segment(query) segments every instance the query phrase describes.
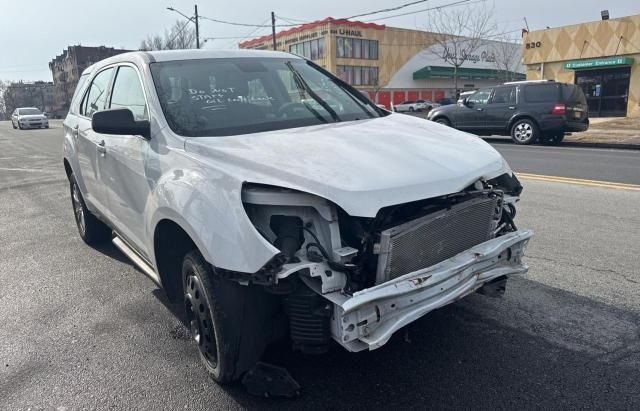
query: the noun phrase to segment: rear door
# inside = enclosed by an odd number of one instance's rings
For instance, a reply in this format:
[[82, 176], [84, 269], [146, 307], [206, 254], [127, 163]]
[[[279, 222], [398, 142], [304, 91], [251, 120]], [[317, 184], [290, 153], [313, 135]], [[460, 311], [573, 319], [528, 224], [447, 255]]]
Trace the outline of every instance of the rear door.
[[506, 130], [508, 121], [517, 109], [516, 100], [516, 96], [517, 88], [514, 86], [503, 86], [495, 88], [493, 93], [489, 101], [484, 110], [485, 121], [485, 125], [488, 130], [501, 131]]
[[91, 118], [95, 112], [104, 109], [108, 99], [109, 89], [114, 69], [110, 67], [101, 71], [94, 77], [87, 90], [81, 103], [78, 116], [78, 123], [74, 127], [77, 134], [76, 146], [79, 170], [81, 174], [81, 187], [85, 201], [90, 203], [90, 208], [99, 212], [108, 218], [110, 217], [105, 189], [101, 181], [104, 156], [104, 141], [101, 135], [94, 132], [91, 126]]
[[[150, 140], [138, 135], [111, 135], [103, 134], [104, 146], [102, 179], [107, 195], [110, 209], [113, 214], [113, 225], [117, 232], [132, 246], [145, 257], [149, 258], [148, 252], [145, 248], [146, 234], [144, 220], [144, 211], [152, 189], [152, 179], [147, 179], [146, 170], [150, 165], [150, 158], [157, 158], [157, 153], [150, 148]], [[149, 120], [148, 106], [140, 75], [135, 65], [126, 63], [119, 66], [114, 76], [112, 89], [107, 107], [112, 109], [119, 108], [125, 108], [131, 111], [136, 121]]]

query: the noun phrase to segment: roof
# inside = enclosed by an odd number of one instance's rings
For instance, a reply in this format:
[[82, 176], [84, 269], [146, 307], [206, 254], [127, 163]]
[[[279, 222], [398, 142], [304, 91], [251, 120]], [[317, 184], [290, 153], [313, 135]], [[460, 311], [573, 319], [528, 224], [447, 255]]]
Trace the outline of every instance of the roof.
[[[386, 26], [373, 23], [368, 23], [357, 21], [353, 21], [346, 19], [335, 19], [331, 17], [327, 17], [327, 18], [304, 24], [276, 33], [276, 38], [311, 29], [328, 24], [337, 25], [346, 25], [354, 27], [367, 28], [382, 30], [386, 28]], [[270, 34], [239, 43], [239, 48], [246, 48], [256, 44], [262, 43], [266, 41], [271, 40], [273, 36]]]
[[[454, 66], [426, 66], [413, 73], [413, 80], [436, 78], [438, 77], [451, 78], [454, 74]], [[500, 70], [492, 68], [479, 68], [459, 67], [457, 70], [457, 75], [462, 78], [485, 79], [500, 79]], [[521, 73], [512, 73], [514, 77], [524, 79], [525, 75]]]
[[159, 62], [183, 60], [192, 60], [218, 58], [249, 58], [253, 57], [266, 58], [277, 58], [302, 59], [302, 58], [287, 52], [260, 50], [220, 50], [198, 49], [189, 49], [185, 50], [138, 51], [119, 54], [100, 61], [86, 68], [82, 74], [89, 73], [96, 69], [110, 64], [122, 62], [136, 62], [140, 64], [146, 64], [150, 62]]

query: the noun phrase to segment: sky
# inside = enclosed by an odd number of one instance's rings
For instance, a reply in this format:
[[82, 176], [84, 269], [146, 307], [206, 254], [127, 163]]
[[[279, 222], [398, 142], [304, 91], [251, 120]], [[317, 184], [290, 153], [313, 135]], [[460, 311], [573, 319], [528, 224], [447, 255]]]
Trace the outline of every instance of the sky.
[[[52, 81], [48, 63], [69, 45], [80, 44], [87, 46], [105, 45], [119, 48], [136, 49], [148, 34], [162, 33], [178, 19], [183, 19], [180, 15], [165, 8], [171, 6], [189, 16], [193, 14], [194, 0], [112, 0], [104, 1], [56, 0], [0, 0], [0, 80]], [[240, 0], [226, 1], [196, 1], [201, 16], [228, 21], [255, 24], [269, 24], [271, 11], [290, 21], [277, 20], [285, 25], [293, 22], [318, 20], [329, 16], [339, 18], [387, 8], [411, 2], [411, 0], [323, 0], [319, 1], [301, 0], [278, 0], [260, 1]], [[611, 18], [640, 14], [640, 0], [483, 0], [472, 0], [476, 5], [460, 5], [455, 7], [494, 6], [495, 21], [501, 33], [523, 28], [525, 16], [531, 30], [581, 23], [600, 19], [600, 11], [608, 8]], [[427, 12], [380, 20], [375, 19], [394, 14], [409, 12], [451, 3], [457, 0], [430, 0], [390, 13], [383, 13], [361, 18], [360, 20], [412, 29], [422, 29], [426, 27]], [[245, 37], [250, 38], [270, 33], [270, 28], [256, 28], [227, 25], [201, 19], [200, 38]], [[240, 39], [207, 40], [203, 48], [235, 48]]]

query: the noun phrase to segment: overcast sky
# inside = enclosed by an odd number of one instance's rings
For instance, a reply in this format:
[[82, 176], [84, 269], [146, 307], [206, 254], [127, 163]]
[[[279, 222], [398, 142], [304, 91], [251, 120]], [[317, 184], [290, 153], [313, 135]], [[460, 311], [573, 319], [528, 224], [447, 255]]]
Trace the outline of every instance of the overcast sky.
[[[89, 46], [102, 45], [133, 49], [138, 48], [141, 40], [151, 33], [161, 33], [181, 16], [165, 9], [170, 5], [188, 15], [193, 15], [194, 0], [115, 0], [99, 1], [61, 0], [55, 1], [39, 0], [0, 0], [0, 80], [52, 80], [47, 63], [69, 45], [78, 44]], [[268, 1], [232, 0], [197, 1], [200, 15], [223, 20], [255, 24], [268, 24], [271, 10], [284, 18], [306, 21], [321, 19], [329, 16], [339, 18], [395, 6], [410, 2], [410, 0], [378, 0], [356, 1], [334, 0], [272, 0]], [[524, 26], [523, 17], [526, 17], [531, 30], [598, 20], [602, 9], [608, 9], [612, 18], [640, 13], [640, 0], [527, 0], [486, 0], [487, 5], [495, 4], [495, 20], [502, 31], [518, 30]], [[256, 36], [270, 33], [270, 28], [253, 29], [249, 27], [230, 26], [201, 20], [201, 37], [215, 37]], [[426, 12], [376, 21], [387, 25], [412, 29], [425, 28]], [[395, 12], [364, 17], [362, 21], [370, 21], [387, 15], [414, 11], [450, 3], [457, 0], [431, 0]], [[203, 47], [210, 48], [235, 48], [239, 38], [209, 41]]]

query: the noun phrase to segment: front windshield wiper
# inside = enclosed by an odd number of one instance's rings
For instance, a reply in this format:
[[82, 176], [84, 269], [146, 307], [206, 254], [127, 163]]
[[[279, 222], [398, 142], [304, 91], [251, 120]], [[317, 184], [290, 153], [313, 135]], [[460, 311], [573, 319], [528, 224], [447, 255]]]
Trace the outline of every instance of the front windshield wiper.
[[285, 64], [293, 74], [297, 84], [301, 88], [305, 91], [319, 104], [329, 113], [334, 121], [337, 122], [341, 121], [341, 120], [335, 111], [322, 99], [313, 91], [299, 73], [294, 68], [290, 61], [287, 61]]

